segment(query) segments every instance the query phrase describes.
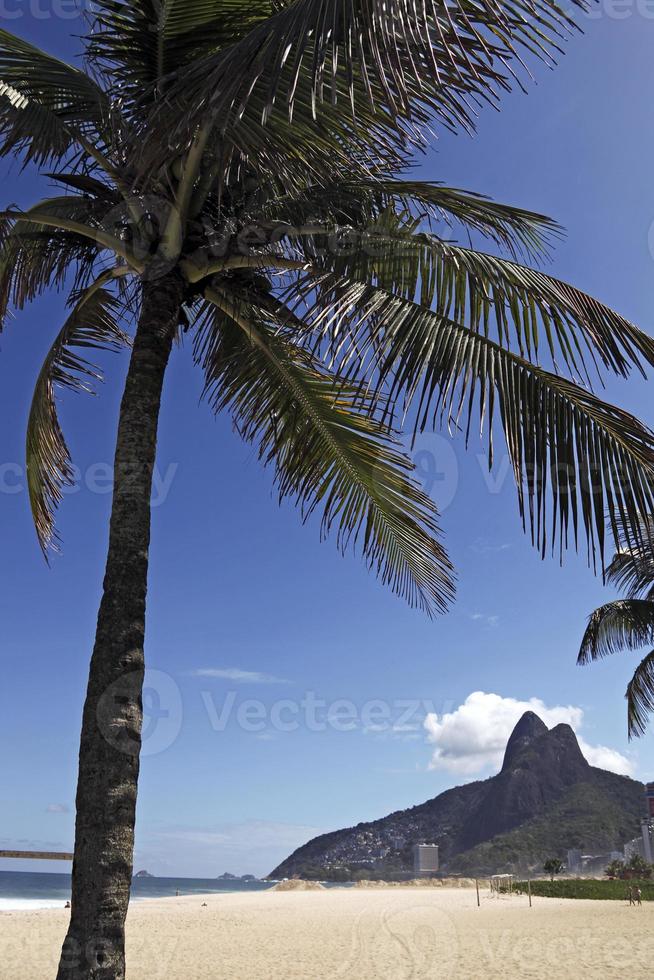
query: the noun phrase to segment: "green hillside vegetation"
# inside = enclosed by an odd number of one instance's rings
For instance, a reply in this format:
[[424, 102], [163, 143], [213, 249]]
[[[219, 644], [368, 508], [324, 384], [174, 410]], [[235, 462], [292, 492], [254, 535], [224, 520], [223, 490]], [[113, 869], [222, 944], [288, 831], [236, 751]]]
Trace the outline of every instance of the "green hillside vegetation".
[[637, 835], [641, 803], [638, 797], [632, 800], [628, 796], [616, 797], [614, 779], [603, 781], [601, 770], [594, 770], [594, 783], [582, 783], [571, 787], [561, 800], [549, 806], [543, 815], [533, 818], [512, 831], [497, 836], [453, 858], [449, 869], [455, 872], [497, 873], [531, 867], [541, 867], [543, 855], [563, 853], [569, 848], [583, 848], [591, 852], [609, 851], [618, 842], [625, 842]]

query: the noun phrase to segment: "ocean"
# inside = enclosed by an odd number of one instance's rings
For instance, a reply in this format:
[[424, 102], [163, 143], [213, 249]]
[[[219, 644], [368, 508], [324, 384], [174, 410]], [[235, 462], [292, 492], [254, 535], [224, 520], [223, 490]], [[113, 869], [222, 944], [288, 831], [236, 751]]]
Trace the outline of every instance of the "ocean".
[[[71, 898], [71, 874], [19, 872], [0, 872], [0, 911], [60, 908]], [[132, 887], [132, 900], [137, 901], [148, 898], [175, 896], [177, 891], [182, 895], [244, 891], [262, 891], [272, 886], [269, 882], [255, 881], [219, 881], [213, 879], [174, 878], [154, 877], [150, 878], [135, 878]]]

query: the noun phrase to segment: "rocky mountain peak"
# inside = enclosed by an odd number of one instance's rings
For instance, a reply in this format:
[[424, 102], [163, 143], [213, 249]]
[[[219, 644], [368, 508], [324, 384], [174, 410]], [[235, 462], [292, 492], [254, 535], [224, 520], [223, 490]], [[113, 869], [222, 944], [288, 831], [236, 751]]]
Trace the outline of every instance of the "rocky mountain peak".
[[504, 771], [511, 766], [518, 755], [536, 739], [548, 733], [547, 725], [532, 711], [526, 711], [516, 725], [510, 737], [506, 747], [502, 770]]

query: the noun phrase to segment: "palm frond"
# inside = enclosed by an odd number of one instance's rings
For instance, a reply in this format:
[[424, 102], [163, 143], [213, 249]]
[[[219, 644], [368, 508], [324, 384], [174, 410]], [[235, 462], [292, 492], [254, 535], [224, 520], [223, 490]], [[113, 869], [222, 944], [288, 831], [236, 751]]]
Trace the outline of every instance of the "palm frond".
[[87, 287], [93, 279], [98, 253], [97, 248], [87, 240], [65, 233], [49, 232], [26, 231], [16, 235], [9, 234], [0, 246], [0, 332], [3, 328], [10, 309], [20, 310], [37, 297], [50, 289], [59, 290], [67, 286], [78, 292]]
[[629, 528], [623, 527], [621, 521], [617, 522], [617, 550], [607, 570], [607, 581], [625, 593], [628, 598], [641, 598], [654, 601], [654, 516], [644, 513], [641, 517], [643, 547], [633, 545], [633, 537], [629, 532]]
[[149, 92], [154, 96], [167, 78], [198, 58], [206, 58], [243, 37], [252, 29], [272, 15], [279, 5], [272, 0], [143, 0], [95, 0], [92, 10], [92, 30], [87, 40], [87, 54], [92, 62], [108, 69], [122, 96], [135, 106], [143, 100], [144, 93]]
[[257, 217], [300, 227], [309, 223], [323, 224], [327, 233], [341, 226], [351, 226], [361, 235], [375, 235], [379, 223], [390, 214], [417, 219], [420, 228], [434, 233], [445, 243], [455, 245], [462, 231], [468, 238], [474, 232], [507, 251], [511, 257], [537, 260], [548, 254], [555, 239], [562, 237], [562, 230], [556, 222], [546, 216], [517, 207], [502, 204], [471, 192], [445, 186], [435, 182], [403, 180], [378, 176], [373, 180], [362, 177], [337, 180], [331, 175], [328, 182], [304, 185], [298, 193], [282, 193], [265, 201]]
[[[629, 598], [643, 598], [654, 602], [654, 552], [650, 546], [640, 549], [617, 551], [607, 569], [607, 582], [615, 586]], [[654, 533], [650, 527], [647, 532], [654, 540]]]
[[119, 196], [111, 185], [88, 175], [64, 172], [44, 173], [44, 176], [57, 183], [73, 189], [93, 198], [104, 202], [108, 205], [119, 203]]
[[634, 365], [645, 376], [645, 366], [654, 365], [654, 340], [619, 314], [587, 294], [543, 272], [500, 257], [445, 242], [433, 235], [413, 231], [414, 219], [389, 211], [361, 237], [354, 231], [354, 239], [341, 252], [324, 246], [326, 236], [304, 235], [299, 246], [319, 268], [330, 268], [343, 280], [376, 284], [390, 292], [433, 309], [437, 314], [495, 338], [503, 346], [517, 349], [522, 356], [538, 362], [543, 347], [556, 371], [558, 365], [591, 383], [595, 373], [601, 378], [602, 367], [626, 378]]
[[[383, 102], [373, 108], [364, 98], [365, 90], [360, 80], [354, 86], [362, 92], [356, 120], [342, 106], [349, 104], [345, 86], [340, 100], [324, 103], [317, 117], [312, 99], [309, 78], [303, 73], [296, 89], [292, 120], [286, 110], [277, 107], [267, 116], [264, 94], [255, 89], [249, 99], [246, 111], [239, 117], [233, 112], [225, 122], [216, 111], [209, 111], [205, 118], [214, 122], [213, 142], [228, 159], [227, 173], [236, 173], [243, 169], [255, 175], [262, 186], [277, 184], [273, 198], [291, 193], [296, 197], [306, 188], [307, 182], [324, 183], [327, 172], [334, 179], [370, 178], [373, 173], [398, 173], [410, 164], [409, 147], [419, 138], [414, 127], [406, 127]], [[168, 120], [166, 110], [160, 110], [161, 119], [156, 123], [166, 125], [172, 144], [183, 148], [185, 135], [177, 132], [178, 111]], [[158, 159], [156, 142], [151, 142], [135, 157], [134, 167], [147, 171], [149, 162]]]
[[143, 272], [143, 256], [135, 254], [132, 248], [133, 243], [113, 221], [108, 221], [115, 213], [105, 197], [93, 198], [87, 195], [71, 194], [63, 196], [46, 199], [24, 211], [13, 210], [0, 212], [0, 218], [14, 221], [11, 236], [15, 240], [35, 234], [48, 235], [55, 238], [65, 234], [86, 242], [98, 252], [109, 250], [117, 257], [121, 257], [139, 272]]
[[547, 547], [550, 497], [552, 548], [558, 536], [561, 553], [569, 543], [570, 525], [576, 546], [580, 524], [588, 541], [589, 560], [594, 567], [598, 557], [604, 568], [606, 511], [615, 536], [618, 522], [632, 534], [632, 542], [643, 542], [642, 514], [654, 510], [654, 434], [632, 415], [604, 402], [575, 383], [537, 366], [483, 334], [377, 287], [329, 276], [309, 276], [288, 288], [287, 302], [306, 305], [317, 349], [327, 343], [339, 371], [353, 376], [364, 371], [370, 379], [371, 396], [383, 393], [393, 411], [400, 407], [413, 415], [416, 431], [443, 423], [464, 429], [468, 439], [477, 413], [480, 433], [488, 431], [490, 467], [493, 463], [493, 421], [501, 422], [516, 481], [521, 515], [535, 545], [545, 554]]
[[[5, 212], [0, 222], [0, 330], [10, 306], [20, 310], [44, 291], [71, 285], [74, 291], [80, 291], [90, 284], [100, 251], [99, 241], [59, 228], [48, 226], [29, 219], [30, 212]], [[35, 207], [38, 213], [56, 220], [61, 219], [94, 228], [106, 213], [108, 201], [73, 195], [44, 199]]]
[[638, 599], [620, 599], [601, 606], [591, 614], [581, 645], [578, 660], [580, 666], [625, 650], [636, 650], [654, 643], [654, 603]]
[[629, 682], [625, 696], [628, 703], [628, 731], [630, 739], [645, 735], [650, 716], [654, 709], [654, 651], [646, 656], [636, 670], [631, 681]]
[[70, 235], [33, 232], [21, 234], [20, 238], [10, 238], [0, 251], [0, 332], [3, 327], [10, 309], [20, 310], [37, 297], [48, 291], [72, 287], [74, 291], [82, 290], [93, 280], [97, 259], [97, 249], [86, 240]]
[[[249, 32], [243, 39], [182, 71], [169, 96], [171, 104], [183, 107], [184, 119], [178, 121], [178, 130], [189, 132], [207, 112], [230, 123], [245, 115], [252, 100], [263, 101], [263, 121], [269, 119], [277, 104], [292, 115], [300, 80], [308, 78], [314, 115], [339, 99], [339, 89], [344, 83], [348, 97], [342, 100], [342, 111], [354, 119], [362, 101], [357, 99], [358, 82], [363, 82], [364, 95], [370, 106], [387, 106], [409, 131], [415, 120], [422, 125], [432, 116], [449, 128], [473, 129], [477, 105], [496, 101], [500, 90], [510, 88], [521, 65], [521, 51], [551, 64], [563, 37], [573, 28], [571, 17], [555, 0], [484, 0], [475, 4], [437, 0], [357, 0], [346, 5], [337, 0], [297, 0]], [[584, 0], [575, 0], [575, 6], [584, 9]]]
[[87, 194], [67, 194], [43, 199], [25, 211], [17, 211], [9, 212], [9, 216], [16, 222], [14, 226], [14, 234], [19, 235], [29, 230], [27, 226], [34, 230], [34, 226], [39, 224], [39, 220], [30, 216], [37, 214], [57, 219], [59, 218], [79, 224], [84, 224], [100, 228], [107, 211], [107, 202], [105, 198], [98, 198], [92, 197]]
[[[491, 336], [529, 359], [539, 360], [542, 349], [556, 373], [560, 367], [592, 384], [596, 375], [601, 381], [603, 368], [626, 377], [634, 365], [644, 374], [646, 366], [654, 364], [654, 340], [623, 317], [585, 293], [560, 280], [515, 261], [456, 245], [435, 235], [415, 230], [422, 224], [414, 209], [418, 200], [401, 184], [403, 198], [386, 195], [373, 199], [367, 188], [328, 185], [323, 191], [299, 200], [290, 196], [264, 204], [258, 196], [242, 220], [270, 234], [276, 256], [303, 258], [317, 270], [330, 270], [344, 281], [354, 280], [378, 285], [390, 292], [433, 308], [435, 312]], [[515, 244], [534, 246], [542, 229], [555, 227], [543, 217], [496, 205], [501, 221], [496, 232], [488, 225], [489, 236], [507, 235]], [[427, 184], [421, 200], [428, 200], [432, 188]], [[391, 206], [400, 202], [408, 207], [400, 211]], [[265, 260], [264, 249], [252, 258]], [[324, 302], [332, 300], [328, 292], [324, 294]], [[254, 216], [263, 209], [266, 218]]]
[[522, 256], [538, 258], [547, 253], [554, 239], [561, 237], [562, 229], [557, 223], [547, 216], [518, 207], [496, 202], [482, 195], [434, 182], [378, 177], [367, 182], [358, 179], [352, 188], [355, 193], [367, 190], [379, 199], [382, 210], [400, 208], [408, 214], [422, 214], [433, 222], [443, 223], [455, 230], [461, 229], [478, 233], [507, 251], [514, 258]]
[[117, 113], [104, 92], [88, 75], [4, 30], [0, 30], [0, 156], [16, 153], [38, 165], [63, 159], [71, 148], [87, 140], [99, 150], [110, 142], [118, 125]]
[[73, 483], [70, 454], [59, 422], [56, 401], [56, 390], [93, 391], [92, 385], [102, 377], [98, 369], [74, 351], [91, 349], [116, 350], [130, 342], [119, 326], [117, 319], [119, 301], [105, 286], [116, 273], [110, 271], [82, 295], [51, 347], [37, 379], [29, 416], [26, 443], [27, 474], [30, 503], [38, 540], [45, 555], [50, 547], [58, 547], [54, 526], [55, 514], [62, 497], [62, 488]]
[[327, 372], [318, 360], [292, 343], [276, 325], [267, 323], [263, 311], [243, 304], [238, 297], [207, 290], [206, 297], [221, 313], [207, 312], [197, 340], [196, 356], [205, 369], [208, 399], [216, 412], [228, 406], [243, 437], [258, 444], [261, 460], [274, 465], [280, 498], [291, 495], [299, 501], [305, 518], [321, 506], [323, 535], [336, 527], [338, 545], [343, 552], [350, 544], [359, 545], [368, 564], [393, 591], [430, 613], [443, 610], [453, 597], [452, 567], [440, 543], [436, 509], [411, 476], [413, 466], [392, 436], [367, 411], [365, 391]]

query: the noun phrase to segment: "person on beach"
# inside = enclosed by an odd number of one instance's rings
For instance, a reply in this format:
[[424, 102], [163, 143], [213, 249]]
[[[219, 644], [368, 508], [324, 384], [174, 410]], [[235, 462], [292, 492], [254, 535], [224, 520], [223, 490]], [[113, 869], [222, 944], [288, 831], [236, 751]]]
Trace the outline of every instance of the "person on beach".
[[630, 906], [634, 905], [634, 901], [633, 888], [629, 885], [627, 892], [627, 897]]
[[634, 895], [635, 901], [636, 906], [642, 906], [642, 892], [640, 888], [636, 886]]

